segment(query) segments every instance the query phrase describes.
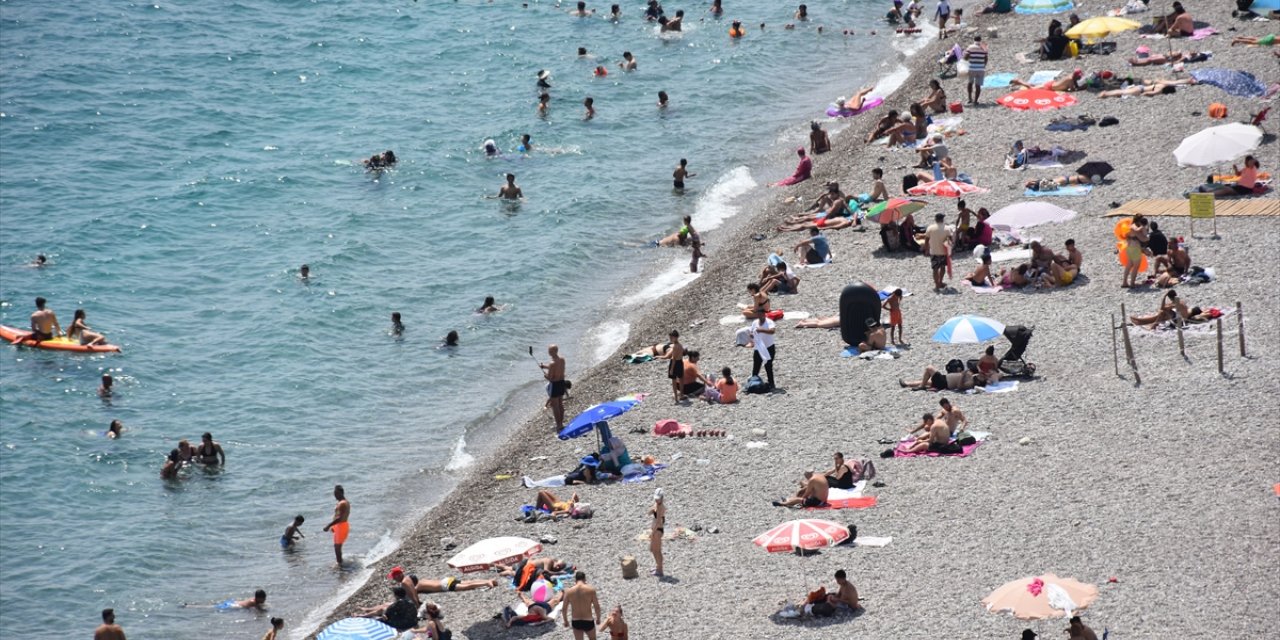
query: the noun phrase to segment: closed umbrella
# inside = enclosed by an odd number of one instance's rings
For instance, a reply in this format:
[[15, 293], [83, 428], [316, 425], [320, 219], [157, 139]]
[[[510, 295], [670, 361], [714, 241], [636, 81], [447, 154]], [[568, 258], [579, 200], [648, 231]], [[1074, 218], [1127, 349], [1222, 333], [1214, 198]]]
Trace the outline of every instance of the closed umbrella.
[[943, 179], [918, 185], [909, 189], [908, 193], [912, 195], [928, 195], [949, 198], [958, 198], [964, 195], [979, 193], [985, 193], [990, 190], [967, 183]]
[[1179, 165], [1185, 167], [1209, 167], [1234, 161], [1256, 149], [1262, 141], [1263, 133], [1258, 127], [1240, 123], [1233, 123], [1208, 128], [1185, 138], [1173, 152]]
[[398, 633], [393, 627], [376, 620], [368, 618], [346, 618], [333, 623], [324, 629], [316, 636], [316, 640], [391, 640], [397, 637]]
[[987, 223], [994, 228], [1007, 229], [1023, 229], [1047, 223], [1060, 223], [1073, 219], [1078, 213], [1044, 201], [1028, 201], [1011, 204], [997, 211], [987, 219]]
[[529, 558], [541, 551], [542, 547], [540, 543], [521, 537], [497, 537], [480, 541], [466, 548], [447, 561], [448, 565], [465, 573], [487, 570], [496, 565], [514, 564], [520, 560]]
[[791, 552], [797, 550], [814, 550], [836, 545], [850, 537], [848, 527], [831, 521], [818, 519], [801, 519], [783, 523], [756, 537], [752, 542], [770, 553]]
[[1016, 619], [1035, 620], [1049, 618], [1068, 618], [1092, 603], [1098, 597], [1098, 590], [1096, 586], [1080, 582], [1071, 578], [1061, 578], [1051, 573], [1039, 576], [1028, 577], [1010, 582], [998, 588], [981, 601], [988, 611], [1009, 611]]
[[561, 430], [558, 436], [561, 440], [576, 438], [589, 433], [597, 423], [605, 422], [626, 412], [635, 407], [642, 400], [642, 396], [625, 396], [615, 400], [595, 405], [583, 411]]
[[1108, 174], [1115, 170], [1109, 163], [1102, 161], [1092, 161], [1083, 164], [1076, 170], [1076, 174], [1092, 179], [1096, 176], [1098, 180], [1105, 179]]
[[1082, 38], [1090, 41], [1100, 39], [1114, 33], [1141, 28], [1141, 23], [1130, 19], [1108, 16], [1104, 16], [1086, 19], [1067, 30], [1065, 34], [1071, 38]]
[[979, 343], [996, 338], [1002, 335], [1005, 325], [993, 319], [967, 314], [952, 318], [942, 325], [933, 335], [932, 341], [952, 344], [971, 343]]
[[1068, 93], [1036, 88], [1030, 88], [1013, 92], [997, 99], [997, 103], [1014, 110], [1034, 110], [1041, 111], [1062, 108], [1076, 104], [1076, 98]]
[[1023, 14], [1048, 14], [1065, 12], [1074, 8], [1074, 4], [1069, 0], [1023, 0], [1015, 6], [1015, 12]]
[[905, 216], [917, 212], [928, 204], [921, 200], [898, 198], [893, 198], [883, 202], [879, 203], [869, 209], [866, 215], [867, 220], [881, 224], [891, 224], [902, 220]]
[[1190, 74], [1198, 83], [1211, 85], [1219, 88], [1231, 95], [1241, 97], [1253, 97], [1262, 96], [1267, 88], [1251, 74], [1243, 71], [1221, 68], [1194, 69]]

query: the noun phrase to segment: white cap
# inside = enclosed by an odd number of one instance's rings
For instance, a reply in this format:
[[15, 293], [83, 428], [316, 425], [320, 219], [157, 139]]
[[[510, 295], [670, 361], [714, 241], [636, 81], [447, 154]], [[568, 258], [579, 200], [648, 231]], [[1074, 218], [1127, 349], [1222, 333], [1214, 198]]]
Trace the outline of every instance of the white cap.
[[660, 486], [659, 488], [655, 489], [654, 496], [654, 501], [662, 500], [664, 492]]

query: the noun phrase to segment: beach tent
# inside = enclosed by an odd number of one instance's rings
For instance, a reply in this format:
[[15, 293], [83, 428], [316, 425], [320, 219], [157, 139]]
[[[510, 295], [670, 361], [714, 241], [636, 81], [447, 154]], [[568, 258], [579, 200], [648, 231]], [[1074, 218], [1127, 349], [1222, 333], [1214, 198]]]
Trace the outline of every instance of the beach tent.
[[994, 228], [1003, 229], [1023, 229], [1047, 223], [1061, 223], [1075, 218], [1077, 213], [1043, 201], [1028, 201], [1011, 204], [997, 211], [988, 218], [987, 223]]
[[1050, 573], [1044, 575], [1023, 578], [1007, 583], [995, 590], [981, 601], [988, 611], [1010, 611], [1017, 619], [1034, 620], [1050, 618], [1068, 618], [1092, 603], [1098, 596], [1098, 587], [1069, 578], [1062, 578]]
[[397, 637], [398, 633], [393, 627], [379, 621], [367, 618], [346, 618], [333, 623], [327, 627], [316, 636], [316, 640], [391, 640]]
[[1015, 110], [1033, 110], [1042, 111], [1067, 107], [1076, 104], [1076, 98], [1064, 92], [1058, 92], [1046, 89], [1032, 88], [1019, 90], [998, 98], [996, 102], [1008, 108]]
[[1233, 123], [1205, 129], [1184, 139], [1173, 153], [1180, 167], [1209, 167], [1234, 161], [1256, 149], [1262, 141], [1263, 133], [1258, 127], [1239, 123]]
[[1074, 3], [1070, 0], [1023, 0], [1014, 7], [1015, 12], [1022, 14], [1049, 14], [1066, 12], [1074, 8]]
[[839, 304], [840, 327], [842, 339], [846, 344], [856, 346], [865, 339], [868, 319], [877, 323], [880, 321], [881, 301], [877, 290], [865, 283], [859, 283], [846, 286], [841, 293]]
[[447, 565], [466, 573], [487, 570], [497, 565], [508, 565], [533, 556], [540, 552], [542, 548], [540, 543], [521, 537], [506, 536], [486, 539], [475, 543], [466, 548], [447, 561]]

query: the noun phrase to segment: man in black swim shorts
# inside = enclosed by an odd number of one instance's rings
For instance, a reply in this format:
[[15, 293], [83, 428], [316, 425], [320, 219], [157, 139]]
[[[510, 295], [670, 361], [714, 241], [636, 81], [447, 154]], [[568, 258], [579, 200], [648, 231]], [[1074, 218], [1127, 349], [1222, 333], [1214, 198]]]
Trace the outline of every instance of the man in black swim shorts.
[[575, 574], [575, 584], [563, 592], [563, 600], [565, 604], [562, 610], [562, 620], [566, 628], [571, 626], [575, 640], [581, 640], [585, 637], [591, 640], [596, 640], [596, 633], [595, 629], [600, 620], [601, 610], [596, 590], [592, 585], [587, 584], [585, 573], [578, 570]]
[[672, 330], [669, 334], [670, 346], [665, 356], [669, 361], [668, 372], [667, 374], [671, 384], [675, 401], [679, 402], [682, 397], [682, 383], [684, 372], [684, 360], [685, 350], [679, 339], [679, 334], [677, 330]]
[[564, 416], [563, 399], [568, 390], [569, 386], [565, 378], [565, 370], [566, 366], [565, 359], [559, 356], [557, 345], [552, 344], [548, 346], [549, 363], [538, 363], [544, 371], [544, 376], [548, 383], [548, 405], [552, 410], [557, 432], [564, 427]]

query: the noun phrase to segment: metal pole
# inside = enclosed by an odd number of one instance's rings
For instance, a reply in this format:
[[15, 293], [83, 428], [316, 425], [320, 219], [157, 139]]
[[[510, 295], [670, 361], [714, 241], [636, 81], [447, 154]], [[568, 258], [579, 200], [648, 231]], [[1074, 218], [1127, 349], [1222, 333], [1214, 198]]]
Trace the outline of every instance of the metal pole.
[[1241, 301], [1237, 301], [1238, 336], [1240, 356], [1246, 358], [1245, 331], [1243, 325], [1243, 313]]
[[1119, 378], [1120, 372], [1118, 362], [1118, 347], [1116, 335], [1117, 327], [1114, 313], [1112, 313], [1111, 318], [1110, 331], [1112, 340], [1113, 352], [1113, 364], [1115, 369], [1115, 373]]
[[1122, 316], [1121, 327], [1125, 348], [1127, 361], [1132, 369], [1134, 375], [1135, 383], [1141, 385], [1141, 380], [1128, 328], [1128, 317], [1126, 305], [1122, 303]]
[[1221, 317], [1216, 318], [1217, 336], [1217, 347], [1218, 369], [1220, 375], [1224, 373], [1223, 339]]
[[1177, 335], [1180, 354], [1184, 359], [1186, 358], [1185, 353], [1185, 347], [1183, 329], [1183, 320], [1179, 314], [1175, 313], [1175, 324]]

